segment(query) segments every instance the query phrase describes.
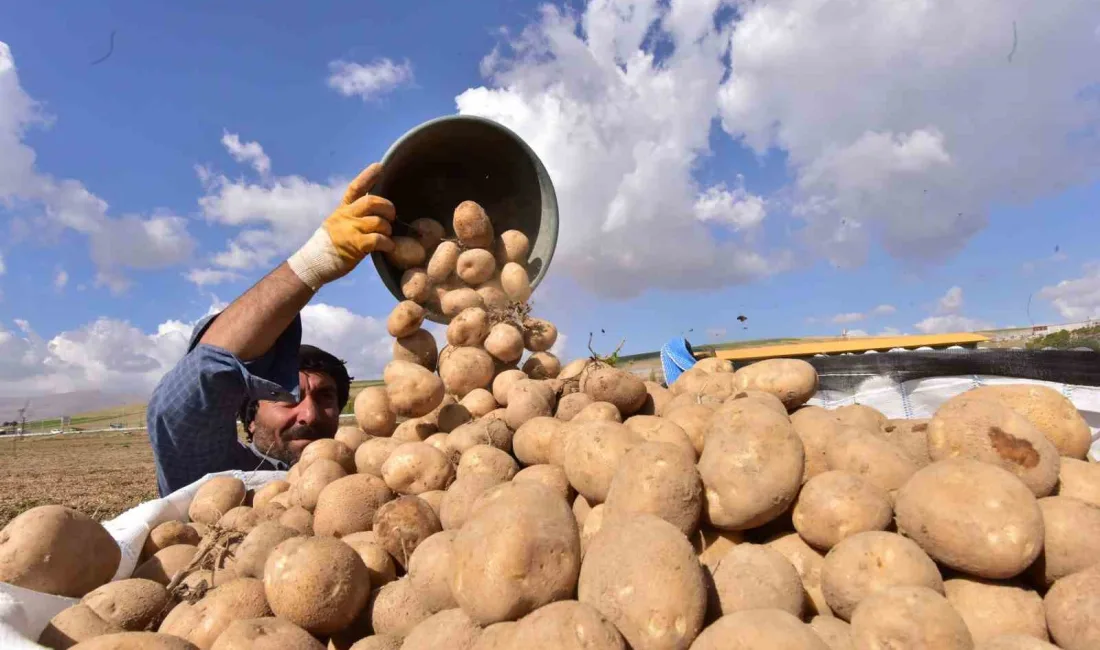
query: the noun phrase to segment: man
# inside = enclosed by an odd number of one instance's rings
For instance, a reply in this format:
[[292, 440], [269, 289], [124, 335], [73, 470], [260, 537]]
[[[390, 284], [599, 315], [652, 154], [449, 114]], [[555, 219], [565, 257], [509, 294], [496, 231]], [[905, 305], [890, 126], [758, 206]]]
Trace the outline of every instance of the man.
[[[350, 381], [343, 362], [325, 351], [301, 344], [300, 311], [322, 286], [347, 274], [370, 253], [393, 251], [390, 225], [396, 213], [390, 201], [367, 193], [383, 172], [380, 163], [367, 167], [348, 187], [341, 203], [302, 248], [222, 311], [197, 327], [187, 354], [160, 381], [147, 408], [147, 425], [156, 463], [159, 492], [164, 496], [210, 473], [228, 470], [286, 469], [297, 460], [305, 446], [317, 439], [335, 435], [339, 413], [347, 402]], [[247, 445], [238, 440], [236, 421], [240, 415], [251, 440]]]

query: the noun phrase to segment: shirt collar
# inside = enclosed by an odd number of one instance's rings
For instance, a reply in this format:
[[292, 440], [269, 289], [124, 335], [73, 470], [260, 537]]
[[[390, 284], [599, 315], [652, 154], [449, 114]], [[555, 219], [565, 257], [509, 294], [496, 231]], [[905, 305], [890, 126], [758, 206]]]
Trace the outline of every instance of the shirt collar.
[[269, 456], [260, 451], [256, 446], [254, 442], [248, 444], [248, 447], [251, 452], [259, 458], [272, 464], [276, 470], [286, 471], [289, 470], [289, 464], [281, 460]]

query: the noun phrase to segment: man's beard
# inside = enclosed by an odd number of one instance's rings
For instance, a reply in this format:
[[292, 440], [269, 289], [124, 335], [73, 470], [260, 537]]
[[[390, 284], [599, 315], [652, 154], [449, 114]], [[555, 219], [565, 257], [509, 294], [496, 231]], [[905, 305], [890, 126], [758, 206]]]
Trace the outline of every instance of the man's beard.
[[253, 426], [260, 431], [255, 431], [253, 437], [255, 448], [264, 455], [292, 465], [298, 461], [301, 451], [295, 451], [289, 443], [295, 440], [304, 440], [313, 441], [326, 437], [313, 426], [297, 424], [280, 433], [263, 428], [257, 423]]

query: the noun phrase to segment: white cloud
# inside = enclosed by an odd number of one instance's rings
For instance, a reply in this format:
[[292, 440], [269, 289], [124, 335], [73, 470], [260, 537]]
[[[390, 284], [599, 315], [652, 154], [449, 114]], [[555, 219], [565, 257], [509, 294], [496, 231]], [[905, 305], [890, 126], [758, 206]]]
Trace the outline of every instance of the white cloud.
[[67, 284], [69, 279], [68, 273], [62, 268], [60, 268], [56, 271], [53, 284], [55, 288], [59, 290], [64, 288]]
[[549, 351], [563, 361], [563, 365], [571, 359], [567, 359], [565, 355], [568, 355], [568, 336], [559, 330], [557, 339]]
[[[512, 128], [534, 148], [554, 179], [562, 222], [554, 265], [585, 287], [605, 295], [630, 296], [650, 288], [709, 288], [751, 281], [784, 270], [792, 263], [788, 253], [759, 250], [737, 232], [760, 222], [766, 214], [763, 200], [743, 188], [701, 187], [692, 174], [710, 152], [708, 140], [718, 109], [718, 90], [728, 69], [724, 62], [729, 37], [714, 24], [718, 0], [699, 2], [676, 0], [669, 6], [656, 0], [590, 2], [580, 16], [545, 5], [538, 21], [482, 62], [491, 85], [466, 90], [455, 99], [460, 113], [486, 116]], [[662, 56], [654, 56], [655, 44], [661, 44]]]
[[28, 127], [49, 122], [38, 105], [21, 87], [10, 48], [0, 41], [0, 125], [0, 204], [32, 219], [42, 232], [49, 233], [64, 229], [71, 229], [88, 237], [93, 261], [97, 268], [97, 282], [118, 291], [127, 287], [126, 269], [150, 270], [175, 265], [189, 257], [195, 245], [182, 218], [169, 215], [155, 215], [151, 218], [130, 215], [117, 218], [108, 217], [108, 204], [74, 179], [57, 179], [36, 169], [36, 152], [22, 140]]
[[956, 314], [946, 314], [948, 315], [930, 316], [913, 325], [915, 329], [922, 333], [927, 334], [959, 332], [965, 332], [992, 328], [993, 324], [982, 320], [963, 316]]
[[836, 324], [843, 324], [857, 322], [865, 319], [867, 315], [857, 312], [851, 312], [849, 313], [844, 313], [838, 314], [832, 317], [831, 321]]
[[393, 339], [388, 334], [384, 318], [358, 315], [343, 307], [319, 303], [307, 305], [301, 312], [303, 328], [303, 342], [317, 346], [345, 360], [350, 376], [365, 379], [381, 378], [382, 369], [387, 362], [391, 360]]
[[388, 93], [401, 86], [411, 83], [413, 79], [413, 68], [409, 61], [397, 63], [388, 58], [382, 58], [366, 64], [337, 60], [329, 63], [330, 74], [327, 81], [328, 85], [344, 96], [358, 96], [364, 100], [374, 99]]
[[233, 159], [241, 163], [250, 164], [260, 175], [266, 175], [270, 172], [271, 162], [260, 144], [254, 141], [242, 143], [238, 134], [224, 131], [221, 142]]
[[939, 313], [946, 314], [953, 314], [959, 312], [964, 303], [963, 290], [958, 286], [953, 286], [940, 298], [937, 304], [937, 309]]
[[219, 284], [225, 282], [236, 281], [242, 279], [241, 275], [235, 272], [208, 268], [198, 268], [190, 270], [183, 276], [190, 282], [200, 287]]
[[868, 337], [869, 335], [867, 331], [860, 329], [851, 329], [845, 331], [846, 336], [850, 338]]
[[1045, 287], [1039, 292], [1038, 297], [1050, 301], [1061, 316], [1070, 321], [1080, 321], [1100, 318], [1100, 261], [1084, 265], [1082, 277], [1062, 281], [1052, 286]]
[[878, 336], [898, 336], [903, 334], [902, 330], [892, 327], [886, 327], [880, 332], [879, 332]]
[[[1100, 55], [1095, 7], [1089, 2], [1063, 3], [1055, 13], [1042, 3], [1008, 0], [903, 2], [795, 0], [737, 3], [742, 12], [730, 35], [732, 72], [722, 86], [720, 102], [723, 129], [760, 153], [775, 147], [785, 152], [793, 175], [793, 214], [805, 222], [804, 241], [839, 265], [861, 264], [871, 243], [881, 243], [892, 255], [906, 260], [935, 261], [957, 253], [985, 225], [991, 203], [1023, 203], [1066, 186], [1095, 179], [1100, 158], [1094, 129], [1100, 110], [1094, 94], [1100, 71], [1093, 63]], [[1011, 61], [1007, 59], [1018, 26], [1018, 49]]]
[[862, 321], [869, 318], [890, 315], [896, 312], [896, 308], [892, 305], [886, 304], [881, 304], [866, 312], [854, 312], [840, 313], [835, 315], [830, 319], [833, 324], [847, 324]]
[[881, 304], [872, 309], [871, 314], [874, 316], [884, 316], [893, 314], [897, 311], [895, 306], [888, 304]]

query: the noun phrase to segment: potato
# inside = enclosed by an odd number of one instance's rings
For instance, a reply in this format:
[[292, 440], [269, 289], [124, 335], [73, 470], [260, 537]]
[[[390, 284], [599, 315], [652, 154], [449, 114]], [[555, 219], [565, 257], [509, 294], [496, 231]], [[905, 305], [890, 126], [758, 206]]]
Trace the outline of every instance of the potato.
[[1060, 462], [1059, 482], [1056, 488], [1056, 494], [1060, 496], [1073, 497], [1096, 506], [1100, 507], [1100, 465], [1086, 461], [1063, 457]]
[[488, 249], [493, 247], [494, 239], [494, 233], [492, 223], [482, 207], [473, 201], [462, 201], [455, 209], [453, 216], [453, 228], [460, 243], [467, 248], [477, 248]]
[[[380, 437], [386, 437], [391, 435], [396, 427], [396, 416], [391, 408], [386, 386], [370, 386], [362, 389], [356, 396], [353, 405], [353, 409], [358, 427], [369, 436]], [[352, 449], [353, 453], [358, 450]]]
[[695, 449], [700, 457], [705, 447], [706, 438], [709, 433], [709, 426], [715, 410], [705, 405], [697, 404], [693, 405], [682, 406], [668, 412], [662, 419], [679, 426], [685, 433]]
[[460, 404], [457, 403], [444, 406], [439, 415], [438, 430], [444, 434], [449, 433], [458, 427], [471, 421], [473, 418], [469, 411]]
[[502, 408], [508, 406], [508, 393], [517, 381], [527, 379], [526, 374], [522, 371], [517, 369], [504, 371], [495, 376], [492, 385], [492, 389], [493, 397]]
[[1051, 494], [1057, 482], [1060, 465], [1058, 449], [1023, 417], [1008, 407], [997, 402], [978, 399], [968, 399], [965, 394], [947, 401], [939, 408], [929, 424], [928, 435], [930, 457], [934, 460], [943, 460], [951, 458], [969, 458], [997, 465], [1015, 474], [1039, 497]]
[[1066, 650], [1089, 650], [1100, 647], [1100, 567], [1094, 566], [1089, 569], [1071, 575], [1056, 581], [1044, 598], [1044, 606], [1050, 634], [1056, 644]]
[[444, 490], [434, 490], [422, 493], [416, 496], [426, 502], [430, 506], [437, 517], [440, 517], [442, 500], [446, 493]]
[[162, 549], [136, 568], [132, 577], [154, 581], [162, 585], [167, 585], [176, 574], [188, 566], [192, 561], [197, 550], [197, 546], [188, 544], [177, 544]]
[[371, 475], [382, 478], [381, 468], [392, 452], [403, 443], [401, 441], [390, 438], [376, 438], [367, 441], [356, 450], [355, 459], [357, 472]]
[[812, 615], [832, 616], [833, 614], [824, 596], [821, 577], [824, 557], [819, 551], [811, 547], [795, 532], [778, 534], [767, 540], [765, 544], [784, 556], [796, 569], [802, 582], [806, 598], [807, 614]]
[[489, 334], [489, 321], [487, 312], [482, 307], [471, 307], [463, 310], [454, 317], [448, 325], [446, 332], [447, 343], [454, 347], [473, 346], [480, 346]]
[[591, 421], [565, 425], [573, 430], [566, 443], [564, 451], [563, 466], [570, 483], [577, 492], [584, 495], [590, 502], [601, 503], [605, 501], [615, 472], [628, 451], [641, 441], [638, 435], [623, 425], [612, 422]]
[[424, 308], [409, 298], [397, 304], [391, 312], [387, 319], [387, 330], [390, 336], [397, 338], [407, 336], [419, 329], [426, 315]]
[[123, 630], [132, 631], [141, 631], [161, 614], [169, 603], [170, 597], [164, 586], [154, 581], [143, 579], [124, 579], [108, 583], [90, 592], [81, 599], [81, 604], [89, 609], [102, 620]]
[[535, 352], [529, 356], [523, 365], [522, 370], [533, 379], [549, 379], [556, 378], [561, 370], [561, 364], [559, 359], [555, 355], [550, 352]]
[[547, 487], [529, 482], [501, 485], [490, 500], [484, 494], [470, 517], [458, 532], [453, 541], [454, 564], [451, 579], [451, 589], [456, 601], [472, 619], [482, 625], [518, 618], [548, 603], [569, 598], [575, 589], [580, 568], [580, 545], [576, 523], [568, 504]]
[[436, 249], [440, 244], [445, 234], [444, 226], [439, 222], [433, 219], [427, 218], [419, 218], [407, 223], [412, 234], [425, 250], [430, 253]]
[[316, 635], [328, 635], [347, 627], [356, 617], [367, 602], [371, 587], [368, 570], [358, 554], [350, 545], [328, 537], [295, 537], [280, 543], [270, 554], [265, 565], [263, 582], [269, 603], [275, 614]]
[[760, 609], [739, 612], [720, 618], [702, 632], [691, 646], [691, 650], [763, 650], [767, 649], [800, 650], [829, 650], [828, 646], [806, 625], [785, 611], [773, 609]]
[[428, 421], [428, 416], [420, 418], [415, 418], [407, 420], [398, 425], [393, 434], [392, 439], [401, 443], [416, 442], [423, 442], [429, 437], [437, 432], [438, 428]]
[[647, 397], [642, 406], [637, 412], [637, 414], [644, 415], [662, 415], [665, 404], [674, 397], [671, 392], [660, 384], [652, 381], [644, 381], [647, 393]]
[[651, 442], [661, 442], [671, 444], [689, 452], [693, 459], [697, 458], [698, 453], [695, 449], [694, 445], [682, 427], [675, 423], [657, 416], [645, 415], [635, 415], [627, 419], [623, 424], [639, 435], [642, 439]]
[[870, 406], [859, 404], [851, 404], [834, 409], [832, 413], [845, 428], [855, 428], [878, 434], [886, 426], [888, 421], [884, 414]]
[[454, 530], [460, 528], [466, 521], [477, 498], [488, 489], [501, 483], [495, 476], [487, 475], [476, 475], [456, 480], [445, 493], [440, 504], [439, 519], [444, 530]]
[[385, 585], [381, 589], [374, 592], [364, 614], [370, 622], [370, 627], [376, 635], [386, 635], [404, 638], [418, 624], [434, 614], [425, 607], [421, 598], [406, 576]]
[[261, 520], [259, 514], [252, 508], [248, 506], [240, 506], [230, 510], [218, 521], [216, 525], [221, 528], [246, 533], [253, 529]]
[[38, 639], [38, 643], [54, 650], [64, 650], [82, 641], [108, 634], [123, 632], [123, 628], [110, 622], [104, 620], [91, 609], [85, 605], [78, 603], [60, 612], [51, 619], [41, 633]]
[[455, 429], [449, 436], [449, 444], [451, 448], [460, 454], [472, 447], [479, 444], [488, 444], [504, 451], [511, 451], [513, 434], [504, 421], [490, 416], [486, 416], [482, 418], [463, 425]]
[[443, 241], [436, 248], [427, 264], [426, 271], [429, 278], [435, 283], [441, 283], [450, 278], [455, 271], [458, 258], [461, 252], [461, 248], [455, 242]]
[[514, 229], [502, 232], [496, 240], [494, 250], [498, 265], [502, 266], [510, 261], [519, 264], [526, 264], [529, 250], [529, 240], [523, 232]]
[[1031, 636], [1011, 634], [997, 636], [975, 646], [975, 650], [1058, 650], [1057, 647], [1047, 642], [1041, 641]]
[[380, 544], [373, 532], [365, 531], [346, 535], [339, 540], [351, 547], [359, 556], [367, 570], [372, 589], [378, 589], [383, 585], [396, 580], [396, 566], [392, 557]]
[[581, 542], [582, 554], [586, 553], [592, 541], [599, 533], [603, 528], [605, 521], [605, 514], [607, 510], [604, 504], [598, 504], [592, 507], [584, 519], [584, 523], [581, 529], [580, 542]]
[[724, 531], [702, 526], [689, 538], [700, 562], [708, 576], [708, 588], [713, 582], [712, 576], [720, 561], [736, 546], [745, 542], [743, 534], [739, 532], [729, 531]]
[[211, 650], [324, 650], [324, 646], [306, 631], [290, 622], [277, 618], [268, 617], [233, 621], [212, 645]]
[[577, 592], [579, 601], [591, 605], [616, 626], [631, 648], [638, 650], [658, 648], [688, 648], [702, 628], [706, 609], [706, 592], [703, 573], [690, 544], [675, 527], [661, 519], [650, 515], [639, 516], [606, 526], [594, 539], [587, 550], [581, 567]]
[[587, 517], [593, 508], [583, 496], [578, 494], [572, 502], [572, 508], [574, 516], [577, 521], [579, 528], [583, 529], [584, 524]]
[[982, 386], [963, 393], [969, 398], [996, 401], [1010, 408], [1025, 418], [1055, 446], [1059, 455], [1084, 460], [1091, 444], [1091, 431], [1088, 424], [1069, 399], [1050, 387], [1034, 384], [1019, 385]]
[[442, 530], [439, 519], [429, 505], [424, 501], [412, 496], [402, 496], [381, 506], [376, 513], [373, 524], [373, 529], [381, 546], [392, 555], [398, 564], [403, 568], [407, 567], [408, 559], [422, 541], [431, 535]]
[[813, 396], [817, 389], [817, 373], [813, 366], [806, 361], [794, 359], [766, 359], [741, 368], [734, 373], [734, 382], [737, 390], [759, 390], [773, 394], [780, 399], [789, 411], [800, 407]]
[[825, 550], [830, 549], [847, 537], [861, 532], [885, 530], [892, 522], [892, 511], [889, 495], [881, 489], [855, 475], [839, 471], [830, 471], [818, 475], [806, 483], [796, 499], [792, 515], [794, 527], [807, 542], [816, 547]]
[[918, 469], [915, 463], [898, 447], [863, 429], [845, 428], [834, 436], [826, 452], [826, 465], [829, 470], [847, 472], [859, 477], [889, 493], [893, 493], [908, 481]]
[[921, 586], [943, 594], [943, 580], [936, 565], [928, 555], [913, 541], [894, 533], [871, 531], [854, 535], [840, 542], [826, 555], [822, 567], [822, 589], [828, 605], [836, 616], [849, 621], [860, 603], [871, 595], [891, 587], [900, 586]]
[[276, 521], [281, 525], [292, 529], [303, 535], [313, 535], [312, 527], [313, 519], [311, 512], [299, 506], [295, 506], [285, 511]]
[[442, 611], [434, 614], [420, 623], [410, 631], [401, 647], [404, 650], [432, 650], [443, 647], [459, 650], [470, 650], [481, 633], [481, 629], [463, 610], [455, 608]]
[[76, 650], [197, 650], [196, 646], [181, 638], [165, 634], [146, 632], [121, 632], [96, 637], [72, 646]]
[[702, 509], [702, 483], [695, 467], [694, 449], [663, 442], [643, 442], [629, 449], [617, 464], [607, 492], [605, 503], [609, 517], [630, 517], [637, 514], [651, 514], [668, 521], [689, 538], [698, 526]]
[[440, 364], [440, 376], [447, 392], [455, 395], [460, 399], [473, 390], [479, 388], [485, 388], [491, 385], [494, 375], [493, 358], [483, 349], [475, 347], [458, 347], [453, 349], [446, 361]]
[[516, 458], [525, 465], [535, 465], [548, 463], [550, 459], [550, 447], [553, 434], [563, 426], [562, 422], [554, 418], [543, 416], [538, 416], [528, 420], [518, 427], [512, 441], [513, 449]]
[[668, 414], [684, 406], [693, 405], [705, 405], [716, 411], [723, 405], [725, 400], [717, 397], [686, 392], [678, 395], [669, 400], [665, 407], [665, 413]]
[[469, 249], [459, 255], [456, 266], [456, 273], [461, 280], [469, 285], [478, 285], [488, 281], [493, 277], [496, 271], [496, 263], [492, 253], [483, 249]]
[[429, 302], [434, 294], [432, 283], [424, 268], [418, 266], [404, 271], [400, 280], [400, 284], [403, 297], [408, 301], [421, 304]]
[[[372, 524], [374, 515], [379, 507], [393, 498], [394, 494], [383, 480], [368, 474], [353, 474], [334, 481], [325, 486], [320, 493], [314, 512], [313, 530], [316, 535], [340, 537], [357, 532], [369, 530]], [[391, 460], [401, 452], [403, 445], [391, 456]]]
[[279, 543], [299, 535], [298, 531], [275, 522], [262, 522], [249, 532], [235, 552], [235, 560], [234, 569], [239, 577], [263, 578], [264, 567], [269, 554]]
[[915, 650], [972, 650], [973, 640], [962, 618], [938, 592], [919, 586], [896, 586], [878, 592], [867, 597], [856, 610], [851, 619], [851, 635], [856, 648], [886, 648], [892, 646]]
[[410, 442], [401, 445], [394, 450], [381, 468], [383, 480], [390, 489], [399, 494], [413, 495], [432, 490], [444, 489], [454, 480], [455, 469], [445, 455], [436, 448], [421, 442]]
[[517, 472], [513, 478], [513, 482], [533, 481], [541, 484], [558, 494], [569, 503], [573, 502], [574, 492], [568, 481], [563, 468], [555, 465], [545, 464], [538, 464], [529, 466]]
[[555, 404], [554, 394], [546, 385], [541, 382], [529, 380], [517, 380], [509, 391], [505, 416], [506, 425], [513, 430], [517, 430], [526, 422], [537, 417], [548, 417], [552, 415]]
[[210, 648], [218, 637], [233, 621], [271, 616], [271, 610], [265, 597], [264, 583], [254, 578], [239, 578], [212, 589], [200, 600], [193, 604], [184, 602], [175, 606], [160, 625], [157, 631], [183, 638], [201, 648]]
[[453, 542], [456, 532], [452, 530], [432, 534], [421, 543], [409, 558], [408, 567], [408, 580], [417, 593], [420, 601], [425, 609], [433, 613], [454, 608], [458, 606], [451, 592], [450, 581], [454, 565]]
[[334, 441], [342, 444], [350, 450], [352, 472], [354, 470], [354, 453], [361, 444], [367, 440], [370, 436], [356, 425], [352, 426], [345, 425], [338, 428], [334, 436]]
[[790, 506], [798, 492], [804, 460], [802, 445], [788, 419], [763, 406], [758, 406], [729, 420], [715, 419], [698, 464], [698, 469], [704, 485], [708, 521], [715, 527], [728, 530], [743, 530], [760, 526], [776, 518]]
[[549, 351], [557, 341], [558, 331], [554, 324], [547, 320], [533, 317], [529, 317], [523, 320], [523, 339], [524, 347], [532, 352], [542, 352]]
[[830, 650], [855, 650], [851, 637], [850, 624], [838, 618], [830, 616], [815, 616], [809, 623], [811, 628]]
[[481, 299], [485, 308], [489, 310], [497, 310], [506, 308], [509, 303], [509, 299], [500, 285], [498, 279], [481, 285], [476, 288], [476, 292]]
[[473, 308], [480, 308], [484, 309], [485, 305], [480, 295], [473, 289], [466, 287], [446, 291], [441, 300], [441, 308], [445, 316], [452, 319], [466, 309]]
[[213, 526], [226, 512], [233, 508], [244, 504], [247, 491], [241, 479], [225, 476], [218, 476], [210, 479], [203, 484], [196, 493], [190, 504], [188, 511], [189, 518], [193, 521]]
[[931, 419], [890, 419], [876, 435], [895, 445], [908, 455], [918, 468], [926, 466], [932, 462], [928, 451], [928, 425]]
[[[622, 416], [618, 408], [613, 404], [609, 402], [600, 402], [592, 401], [572, 418], [572, 422], [576, 423], [592, 421], [600, 421], [622, 423]], [[583, 393], [576, 393], [579, 395], [588, 396]]]
[[795, 568], [784, 556], [767, 546], [752, 544], [740, 544], [731, 549], [719, 563], [713, 574], [716, 599], [713, 606], [724, 615], [751, 609], [779, 609], [800, 617], [804, 606], [803, 584]]
[[442, 380], [423, 366], [406, 361], [394, 360], [387, 364], [384, 370], [384, 378], [388, 400], [393, 413], [407, 417], [420, 417], [429, 413], [442, 401], [444, 393], [444, 384]]
[[1056, 580], [1090, 567], [1100, 561], [1097, 555], [1095, 543], [1100, 537], [1100, 508], [1071, 497], [1047, 497], [1037, 501], [1043, 516], [1044, 541], [1041, 553], [1028, 572], [1032, 582], [1041, 588], [1050, 587]]
[[419, 329], [408, 335], [394, 340], [392, 348], [392, 355], [394, 360], [410, 362], [422, 366], [430, 371], [436, 370], [438, 357], [437, 344], [431, 333], [423, 329]]
[[497, 478], [500, 482], [509, 481], [515, 476], [519, 469], [518, 465], [511, 455], [492, 446], [482, 444], [469, 448], [462, 455], [455, 475], [460, 478], [476, 475], [488, 475]]
[[947, 600], [962, 617], [974, 641], [979, 644], [1001, 635], [1012, 633], [1026, 635], [1046, 641], [1048, 637], [1042, 599], [1036, 592], [1008, 583], [1003, 583], [967, 577], [960, 577], [943, 582]]
[[609, 402], [615, 405], [622, 416], [627, 417], [638, 411], [645, 401], [648, 394], [642, 381], [632, 373], [601, 363], [589, 363], [581, 374], [579, 389], [597, 402]]
[[563, 650], [626, 650], [625, 642], [615, 627], [600, 612], [590, 605], [572, 600], [562, 600], [542, 607], [521, 619], [510, 632], [511, 642], [508, 647], [521, 648], [553, 648]]
[[[172, 545], [181, 544], [197, 545], [202, 538], [195, 529], [182, 522], [170, 520], [158, 525], [151, 530], [143, 545], [141, 556], [143, 560], [149, 558], [157, 552]], [[257, 495], [263, 492], [270, 486], [265, 486]]]
[[404, 270], [424, 264], [427, 254], [423, 246], [414, 238], [403, 236], [392, 236], [394, 247], [392, 251], [384, 253], [387, 260], [399, 269]]
[[[585, 408], [594, 403], [590, 397], [583, 393], [573, 393], [562, 396], [559, 400], [555, 413], [555, 417], [562, 421], [571, 421]], [[618, 415], [617, 408], [614, 412]]]
[[499, 323], [491, 327], [488, 337], [484, 341], [484, 348], [496, 359], [505, 363], [512, 363], [519, 360], [523, 352], [523, 344], [522, 335], [512, 323]]
[[354, 452], [344, 444], [331, 438], [322, 438], [312, 442], [303, 450], [297, 463], [300, 467], [299, 472], [305, 472], [315, 461], [323, 459], [332, 460], [340, 465], [347, 473], [355, 472]]
[[471, 391], [464, 397], [460, 403], [469, 411], [474, 418], [480, 418], [497, 409], [499, 406], [489, 389], [479, 388]]
[[995, 579], [1010, 578], [1020, 573], [1035, 560], [1041, 550], [1043, 541], [1043, 517], [1034, 496], [1016, 476], [994, 465], [973, 460], [958, 459], [936, 462], [918, 471], [898, 493], [895, 504], [895, 516], [899, 532], [911, 538], [936, 561], [974, 576]]
[[317, 505], [317, 501], [322, 490], [329, 484], [337, 479], [345, 477], [347, 473], [341, 465], [333, 460], [323, 458], [315, 461], [306, 469], [302, 472], [300, 477], [293, 485], [290, 491], [292, 503], [305, 509], [312, 513]]
[[503, 291], [512, 302], [525, 303], [529, 298], [532, 291], [528, 274], [524, 266], [520, 264], [512, 262], [508, 262], [501, 268], [501, 282]]
[[805, 455], [803, 477], [804, 482], [828, 470], [826, 453], [832, 442], [844, 428], [833, 412], [816, 406], [803, 406], [789, 416], [792, 424], [803, 445]]

